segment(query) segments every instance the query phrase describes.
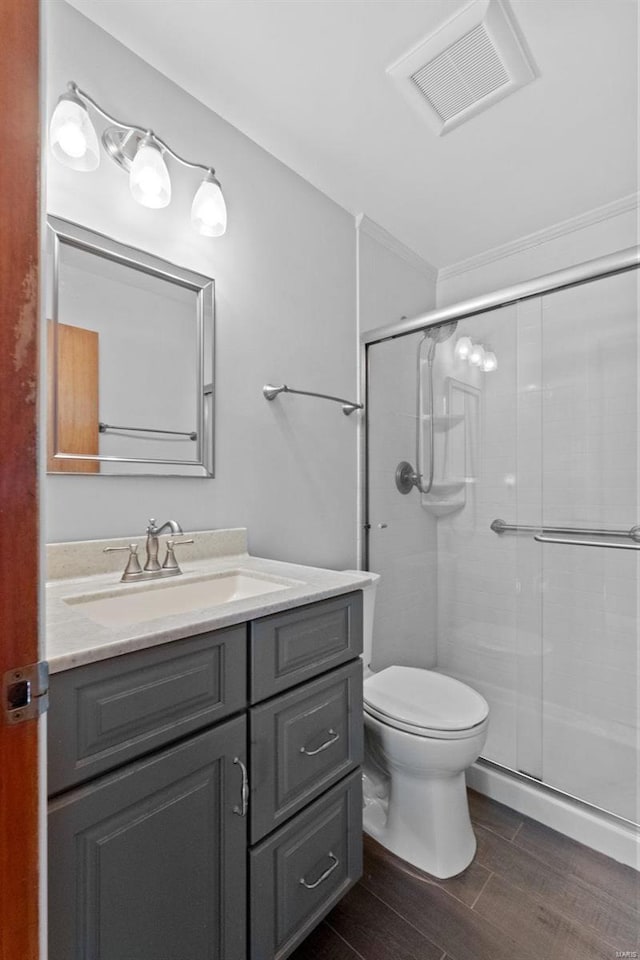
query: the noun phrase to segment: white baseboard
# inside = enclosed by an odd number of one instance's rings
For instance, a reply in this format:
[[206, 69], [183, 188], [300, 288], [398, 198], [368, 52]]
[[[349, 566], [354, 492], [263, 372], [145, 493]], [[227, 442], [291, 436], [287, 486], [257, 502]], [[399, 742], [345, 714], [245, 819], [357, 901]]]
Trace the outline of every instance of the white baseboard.
[[475, 763], [467, 771], [467, 783], [469, 787], [585, 845], [635, 869], [640, 871], [640, 832], [633, 826], [579, 802], [573, 801], [543, 787], [539, 787], [495, 768], [481, 763]]

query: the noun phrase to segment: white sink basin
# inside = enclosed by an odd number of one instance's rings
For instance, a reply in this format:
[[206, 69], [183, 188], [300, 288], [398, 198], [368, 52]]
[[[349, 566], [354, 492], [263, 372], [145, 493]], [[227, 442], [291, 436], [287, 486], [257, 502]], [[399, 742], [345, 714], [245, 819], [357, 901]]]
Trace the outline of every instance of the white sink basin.
[[65, 603], [79, 607], [77, 611], [97, 623], [108, 626], [124, 625], [162, 618], [176, 614], [228, 604], [234, 601], [256, 597], [298, 585], [298, 581], [273, 578], [266, 575], [235, 570], [231, 570], [188, 581], [151, 581], [144, 584], [133, 584], [122, 587], [118, 593], [104, 593], [88, 594], [65, 598]]

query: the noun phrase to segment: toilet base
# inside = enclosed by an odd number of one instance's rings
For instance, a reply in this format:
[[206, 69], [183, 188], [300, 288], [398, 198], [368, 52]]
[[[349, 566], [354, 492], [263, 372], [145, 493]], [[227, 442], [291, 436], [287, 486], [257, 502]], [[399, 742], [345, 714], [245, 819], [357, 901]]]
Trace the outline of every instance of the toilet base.
[[451, 776], [416, 780], [413, 776], [403, 776], [402, 772], [394, 770], [392, 778], [388, 782], [388, 796], [365, 794], [363, 821], [365, 831], [391, 852], [423, 871], [439, 879], [445, 879], [459, 874], [469, 866], [476, 852], [476, 842], [469, 816], [464, 772]]

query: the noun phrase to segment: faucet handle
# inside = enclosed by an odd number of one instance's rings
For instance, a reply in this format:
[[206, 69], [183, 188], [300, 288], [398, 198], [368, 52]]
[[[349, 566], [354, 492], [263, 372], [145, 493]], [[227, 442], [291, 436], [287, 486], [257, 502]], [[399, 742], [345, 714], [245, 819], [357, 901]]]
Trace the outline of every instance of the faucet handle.
[[180, 573], [180, 568], [177, 562], [174, 552], [174, 547], [184, 544], [190, 544], [194, 543], [194, 539], [174, 540], [169, 538], [166, 542], [166, 555], [162, 567], [165, 570], [175, 570]]
[[123, 581], [134, 579], [142, 575], [142, 571], [137, 554], [139, 544], [135, 543], [131, 543], [126, 546], [120, 547], [110, 547], [104, 548], [103, 552], [117, 552], [126, 550], [130, 551], [127, 563], [121, 579]]

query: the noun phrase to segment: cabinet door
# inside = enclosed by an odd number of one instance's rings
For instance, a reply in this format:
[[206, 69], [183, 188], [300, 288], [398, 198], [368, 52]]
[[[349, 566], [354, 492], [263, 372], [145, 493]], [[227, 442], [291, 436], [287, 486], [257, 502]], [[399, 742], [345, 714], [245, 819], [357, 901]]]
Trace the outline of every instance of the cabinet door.
[[49, 807], [49, 902], [50, 960], [232, 960], [244, 960], [246, 932], [246, 820], [242, 813], [242, 770], [234, 758], [246, 763], [246, 720], [242, 716], [57, 798]]

